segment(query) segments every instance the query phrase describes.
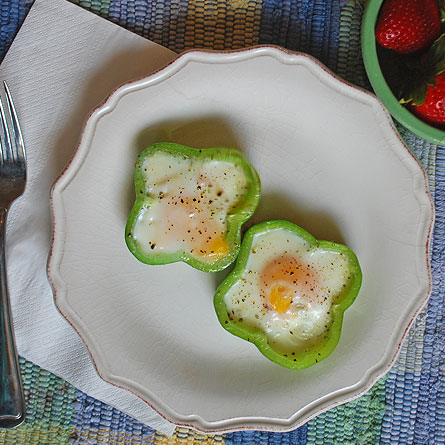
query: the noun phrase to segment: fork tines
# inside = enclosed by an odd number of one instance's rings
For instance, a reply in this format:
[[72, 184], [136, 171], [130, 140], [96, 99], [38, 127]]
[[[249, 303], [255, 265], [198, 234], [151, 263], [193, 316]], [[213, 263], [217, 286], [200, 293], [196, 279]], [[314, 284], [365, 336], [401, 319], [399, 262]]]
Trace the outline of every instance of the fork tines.
[[[23, 138], [13, 101], [8, 87], [5, 81], [3, 81], [4, 96], [7, 105], [6, 108], [0, 94], [0, 115], [1, 125], [0, 156], [0, 165], [10, 162], [17, 164], [25, 163], [25, 152]], [[7, 124], [9, 120], [11, 125]]]

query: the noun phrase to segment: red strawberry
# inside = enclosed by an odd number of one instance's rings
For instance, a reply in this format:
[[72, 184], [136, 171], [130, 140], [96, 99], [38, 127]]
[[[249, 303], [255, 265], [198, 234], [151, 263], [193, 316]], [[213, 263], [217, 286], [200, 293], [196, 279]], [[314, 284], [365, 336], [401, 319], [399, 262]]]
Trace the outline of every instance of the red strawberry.
[[411, 75], [406, 75], [405, 84], [402, 83], [402, 91], [400, 102], [404, 104], [418, 117], [428, 123], [437, 126], [441, 128], [445, 128], [445, 33], [432, 44], [428, 52], [418, 59], [418, 63]]
[[424, 101], [421, 105], [409, 104], [408, 107], [415, 115], [424, 121], [433, 125], [440, 126], [445, 125], [445, 72], [443, 72], [435, 77], [435, 85], [428, 85]]
[[412, 53], [427, 48], [438, 36], [440, 32], [441, 20], [441, 12], [443, 0], [386, 0], [381, 9], [376, 28], [376, 38], [379, 44], [384, 47], [398, 52], [404, 54]]

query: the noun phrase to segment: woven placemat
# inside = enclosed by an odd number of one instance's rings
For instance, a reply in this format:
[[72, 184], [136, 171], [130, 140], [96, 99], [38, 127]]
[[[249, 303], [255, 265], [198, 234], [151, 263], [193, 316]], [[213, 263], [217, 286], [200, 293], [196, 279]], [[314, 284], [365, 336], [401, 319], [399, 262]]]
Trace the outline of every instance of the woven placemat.
[[[21, 365], [29, 415], [23, 425], [13, 430], [0, 430], [0, 443], [44, 444], [48, 443], [185, 444], [221, 443], [234, 444], [390, 444], [399, 443], [445, 444], [444, 358], [445, 342], [444, 304], [445, 254], [445, 148], [430, 144], [398, 125], [401, 136], [426, 169], [436, 208], [436, 220], [432, 243], [433, 292], [426, 308], [419, 314], [404, 343], [399, 358], [387, 376], [378, 381], [368, 393], [357, 399], [320, 415], [295, 431], [288, 433], [272, 433], [251, 431], [220, 435], [207, 435], [185, 428], [177, 428], [174, 437], [168, 438], [141, 424], [125, 414], [86, 395], [50, 373], [23, 359]], [[312, 0], [281, 1], [265, 0], [233, 0], [229, 1], [177, 0], [81, 0], [74, 3], [177, 52], [193, 48], [234, 49], [262, 43], [280, 45], [289, 49], [306, 52], [316, 57], [341, 77], [366, 89], [370, 89], [361, 56], [360, 43], [360, 29], [364, 3], [358, 1]], [[24, 0], [0, 0], [0, 59], [4, 56], [32, 3]]]

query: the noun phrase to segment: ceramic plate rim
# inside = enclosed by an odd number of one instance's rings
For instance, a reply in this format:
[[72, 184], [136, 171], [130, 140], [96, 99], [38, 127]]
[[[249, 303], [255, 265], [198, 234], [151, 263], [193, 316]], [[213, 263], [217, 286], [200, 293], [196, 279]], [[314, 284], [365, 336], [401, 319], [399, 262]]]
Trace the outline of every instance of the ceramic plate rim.
[[[312, 56], [269, 45], [261, 45], [245, 49], [223, 51], [205, 50], [190, 50], [183, 53], [163, 68], [145, 77], [124, 84], [116, 89], [90, 113], [85, 122], [79, 143], [70, 161], [55, 182], [51, 190], [50, 199], [53, 227], [50, 253], [48, 258], [47, 273], [53, 292], [55, 305], [60, 313], [76, 331], [86, 346], [99, 376], [109, 383], [132, 392], [153, 408], [165, 419], [177, 425], [189, 427], [205, 432], [227, 432], [253, 429], [266, 431], [283, 432], [295, 429], [321, 413], [347, 402], [353, 400], [367, 392], [380, 378], [388, 372], [398, 355], [404, 338], [417, 315], [427, 302], [432, 288], [431, 268], [429, 256], [431, 237], [434, 221], [434, 205], [429, 189], [427, 175], [420, 163], [403, 142], [396, 130], [389, 113], [373, 94], [340, 78]], [[354, 93], [354, 98], [360, 100], [373, 108], [387, 124], [385, 130], [394, 142], [392, 146], [393, 150], [402, 150], [413, 159], [423, 174], [425, 189], [420, 195], [429, 197], [430, 208], [424, 208], [424, 217], [426, 237], [425, 253], [422, 262], [426, 267], [422, 272], [428, 280], [427, 289], [420, 290], [423, 297], [415, 301], [415, 308], [410, 317], [403, 325], [394, 329], [393, 334], [398, 330], [397, 345], [389, 345], [381, 360], [368, 370], [358, 383], [327, 394], [300, 409], [287, 419], [280, 419], [264, 417], [238, 417], [215, 421], [207, 421], [197, 414], [183, 415], [177, 413], [152, 394], [148, 389], [128, 380], [124, 377], [114, 375], [106, 368], [105, 361], [96, 346], [94, 339], [89, 337], [84, 324], [71, 309], [64, 299], [66, 295], [66, 286], [57, 269], [62, 260], [63, 251], [59, 246], [63, 245], [64, 231], [63, 219], [64, 208], [61, 202], [63, 190], [76, 175], [84, 162], [94, 130], [101, 117], [111, 112], [123, 96], [130, 92], [155, 85], [172, 76], [190, 62], [223, 63], [236, 62], [260, 56], [270, 56], [282, 63], [294, 65], [301, 63], [316, 71], [334, 88], [341, 93]]]

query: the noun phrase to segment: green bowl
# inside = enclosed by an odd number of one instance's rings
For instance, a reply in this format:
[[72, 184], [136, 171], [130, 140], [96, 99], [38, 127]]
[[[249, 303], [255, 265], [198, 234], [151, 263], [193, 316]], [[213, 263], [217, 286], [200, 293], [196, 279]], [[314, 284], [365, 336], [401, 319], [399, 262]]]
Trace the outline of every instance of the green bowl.
[[[369, 0], [366, 7], [363, 20], [361, 37], [363, 60], [368, 77], [376, 95], [395, 119], [412, 132], [426, 140], [439, 145], [445, 145], [445, 132], [422, 121], [415, 116], [406, 108], [402, 106], [392, 92], [386, 80], [382, 72], [382, 67], [387, 70], [391, 56], [382, 49], [376, 44], [375, 33], [375, 28], [380, 8], [384, 0]], [[394, 58], [398, 57], [393, 53]], [[390, 68], [386, 71], [390, 72]]]

